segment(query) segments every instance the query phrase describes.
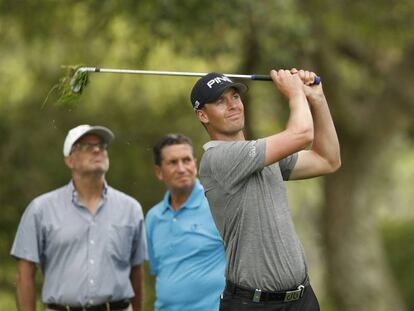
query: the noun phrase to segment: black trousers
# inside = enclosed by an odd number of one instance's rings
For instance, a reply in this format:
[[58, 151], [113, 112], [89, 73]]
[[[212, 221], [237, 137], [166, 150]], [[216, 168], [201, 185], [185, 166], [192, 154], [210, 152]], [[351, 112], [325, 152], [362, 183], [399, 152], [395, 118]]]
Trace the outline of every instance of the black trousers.
[[220, 311], [289, 311], [319, 311], [320, 309], [318, 301], [311, 286], [308, 285], [301, 299], [295, 301], [287, 302], [268, 301], [262, 302], [254, 302], [248, 299], [240, 297], [233, 293], [224, 291], [223, 296], [220, 301]]

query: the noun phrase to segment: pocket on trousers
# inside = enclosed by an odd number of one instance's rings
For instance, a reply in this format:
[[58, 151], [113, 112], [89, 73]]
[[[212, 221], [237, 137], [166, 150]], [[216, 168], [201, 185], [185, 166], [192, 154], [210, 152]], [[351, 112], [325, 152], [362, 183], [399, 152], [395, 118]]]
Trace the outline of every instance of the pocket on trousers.
[[309, 285], [306, 289], [304, 295], [301, 300], [298, 301], [298, 302], [304, 310], [313, 311], [320, 311], [320, 308], [318, 300], [311, 286]]

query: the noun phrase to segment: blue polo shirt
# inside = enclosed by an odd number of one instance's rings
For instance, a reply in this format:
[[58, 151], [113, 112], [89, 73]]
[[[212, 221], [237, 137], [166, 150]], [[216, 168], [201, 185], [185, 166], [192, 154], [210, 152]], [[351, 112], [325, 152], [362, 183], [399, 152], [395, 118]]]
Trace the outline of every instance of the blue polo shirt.
[[163, 200], [149, 210], [145, 219], [147, 235], [149, 260], [152, 274], [156, 275], [156, 295], [155, 310], [182, 311], [190, 310], [207, 311], [219, 310], [220, 297], [225, 285], [225, 259], [223, 243], [213, 220], [202, 185], [196, 180], [192, 193], [182, 207], [176, 212], [169, 203], [170, 192], [166, 193]]

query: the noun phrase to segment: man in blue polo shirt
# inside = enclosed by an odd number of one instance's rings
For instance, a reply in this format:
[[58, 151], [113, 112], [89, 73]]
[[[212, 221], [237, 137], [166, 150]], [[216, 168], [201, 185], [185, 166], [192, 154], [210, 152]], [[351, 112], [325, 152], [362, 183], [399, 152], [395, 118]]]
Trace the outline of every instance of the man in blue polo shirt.
[[190, 310], [205, 311], [219, 310], [219, 300], [225, 284], [224, 272], [225, 268], [225, 260], [223, 243], [215, 226], [203, 188], [196, 178], [197, 170], [191, 140], [183, 135], [175, 134], [170, 134], [163, 137], [153, 148], [155, 165], [155, 172], [158, 179], [164, 182], [168, 190], [165, 195], [163, 200], [153, 207], [146, 216], [146, 225], [151, 273], [156, 276], [156, 295], [155, 310], [182, 311]]

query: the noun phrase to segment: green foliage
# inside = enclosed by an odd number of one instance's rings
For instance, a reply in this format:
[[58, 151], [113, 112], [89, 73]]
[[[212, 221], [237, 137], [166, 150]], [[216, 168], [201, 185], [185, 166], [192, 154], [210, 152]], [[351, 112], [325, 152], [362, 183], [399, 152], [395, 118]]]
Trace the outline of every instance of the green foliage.
[[382, 232], [385, 250], [386, 250], [388, 260], [400, 292], [407, 303], [408, 310], [414, 310], [414, 297], [412, 294], [414, 291], [414, 285], [412, 281], [414, 274], [414, 220], [407, 220], [403, 222], [390, 222], [392, 221], [385, 222], [382, 226]]
[[[409, 126], [412, 85], [412, 76], [407, 56], [414, 43], [412, 28], [414, 8], [409, 0], [391, 4], [387, 1], [335, 2], [321, 0], [307, 1], [261, 1], [233, 0], [201, 3], [193, 0], [93, 1], [0, 1], [0, 117], [0, 205], [2, 209], [0, 220], [0, 310], [13, 310], [14, 262], [8, 255], [20, 217], [31, 198], [67, 183], [70, 175], [62, 159], [62, 144], [68, 129], [82, 123], [106, 125], [114, 131], [116, 138], [110, 148], [111, 167], [107, 177], [109, 184], [139, 199], [145, 211], [160, 200], [165, 189], [153, 175], [151, 147], [158, 138], [168, 132], [181, 132], [190, 136], [195, 144], [195, 154], [200, 158], [203, 144], [209, 138], [194, 116], [188, 94], [196, 78], [158, 77], [151, 76], [104, 74], [88, 75], [94, 81], [76, 95], [71, 91], [70, 82], [78, 66], [68, 66], [62, 79], [62, 64], [82, 64], [99, 67], [202, 72], [215, 71], [234, 73], [267, 73], [273, 68], [307, 67], [321, 74], [345, 152], [355, 154], [357, 171], [348, 170], [350, 175], [359, 176], [359, 163], [372, 160], [360, 155], [357, 142], [364, 138], [374, 141], [386, 130], [395, 129], [402, 132]], [[275, 91], [273, 84], [266, 82], [250, 82], [246, 107], [249, 111], [248, 122], [252, 125], [254, 137], [265, 136], [283, 128], [287, 115], [287, 104]], [[317, 206], [326, 198], [319, 183], [304, 182], [294, 191], [292, 212], [297, 213], [299, 222], [320, 221]], [[405, 263], [411, 251], [408, 230], [405, 237], [399, 234], [408, 228], [399, 228], [387, 232], [386, 241], [391, 263], [397, 269], [397, 263]], [[146, 310], [152, 310], [153, 292], [153, 279], [146, 274]], [[84, 87], [88, 81], [88, 76], [80, 74], [74, 81]], [[404, 247], [397, 250], [398, 238], [405, 241]], [[321, 248], [321, 238], [316, 238], [316, 249]], [[314, 266], [322, 276], [324, 267]], [[325, 295], [322, 281], [318, 292]], [[406, 282], [400, 268], [396, 273]], [[297, 212], [305, 206], [307, 213]], [[320, 231], [312, 235], [320, 237]], [[383, 135], [385, 141], [391, 136]], [[411, 270], [405, 275], [414, 275]]]

